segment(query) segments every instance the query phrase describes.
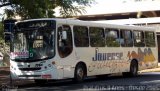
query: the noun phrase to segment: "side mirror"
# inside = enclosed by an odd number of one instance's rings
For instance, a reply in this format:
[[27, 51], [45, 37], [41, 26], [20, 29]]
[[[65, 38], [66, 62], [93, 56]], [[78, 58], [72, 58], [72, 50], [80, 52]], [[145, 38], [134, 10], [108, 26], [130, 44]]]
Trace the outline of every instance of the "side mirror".
[[66, 31], [62, 31], [62, 40], [66, 40], [67, 38], [67, 32]]

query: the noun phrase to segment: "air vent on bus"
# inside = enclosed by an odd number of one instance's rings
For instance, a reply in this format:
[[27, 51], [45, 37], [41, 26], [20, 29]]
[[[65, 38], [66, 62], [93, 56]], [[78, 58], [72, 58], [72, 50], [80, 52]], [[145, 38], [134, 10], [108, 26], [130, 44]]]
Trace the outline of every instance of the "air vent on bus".
[[41, 75], [18, 75], [18, 77], [41, 77]]
[[40, 67], [38, 68], [19, 68], [19, 70], [24, 71], [34, 71], [42, 69]]

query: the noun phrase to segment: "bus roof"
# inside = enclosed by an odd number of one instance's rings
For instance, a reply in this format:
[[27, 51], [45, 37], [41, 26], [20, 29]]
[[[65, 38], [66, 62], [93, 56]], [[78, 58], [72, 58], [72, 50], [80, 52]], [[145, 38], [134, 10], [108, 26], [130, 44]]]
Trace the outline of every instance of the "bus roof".
[[25, 22], [32, 21], [47, 20], [54, 20], [58, 23], [56, 24], [67, 24], [72, 25], [83, 26], [98, 27], [111, 28], [124, 29], [128, 30], [126, 29], [135, 30], [141, 30], [152, 31], [156, 31], [156, 28], [152, 27], [141, 26], [127, 25], [123, 25], [113, 24], [103, 23], [99, 23], [92, 21], [85, 21], [74, 19], [68, 19], [54, 18], [41, 18], [39, 19], [32, 19], [20, 21], [18, 22]]

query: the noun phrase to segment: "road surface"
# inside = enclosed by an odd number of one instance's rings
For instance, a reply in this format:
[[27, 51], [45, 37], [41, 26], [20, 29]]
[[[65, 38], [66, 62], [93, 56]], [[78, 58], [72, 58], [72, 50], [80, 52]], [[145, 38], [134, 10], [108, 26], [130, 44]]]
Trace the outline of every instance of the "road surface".
[[27, 84], [22, 84], [18, 86], [13, 86], [9, 88], [7, 87], [4, 89], [8, 89], [12, 91], [36, 91], [34, 90], [41, 91], [108, 91], [106, 90], [110, 91], [121, 90], [121, 91], [126, 90], [132, 91], [143, 90], [149, 90], [160, 91], [160, 72], [149, 72], [147, 73], [143, 73], [139, 74], [139, 76], [131, 78], [125, 78], [121, 76], [113, 76], [101, 79], [96, 78], [94, 77], [90, 77], [83, 82], [81, 83], [75, 83], [70, 80], [66, 80], [55, 82], [50, 82], [46, 84], [40, 86], [35, 84], [36, 83], [31, 82]]

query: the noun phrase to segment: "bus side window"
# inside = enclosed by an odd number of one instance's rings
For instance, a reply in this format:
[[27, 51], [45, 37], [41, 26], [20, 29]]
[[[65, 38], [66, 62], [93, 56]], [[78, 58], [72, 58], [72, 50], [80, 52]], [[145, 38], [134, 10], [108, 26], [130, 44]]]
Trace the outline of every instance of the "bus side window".
[[102, 28], [94, 27], [90, 27], [89, 31], [90, 35], [89, 33], [90, 37], [90, 43], [91, 47], [105, 47], [105, 42], [104, 29]]
[[68, 57], [66, 56], [70, 55], [73, 50], [72, 35], [70, 26], [66, 25], [65, 25], [58, 27], [58, 33], [57, 34], [58, 37], [57, 40], [58, 38], [57, 42], [58, 46], [58, 51], [61, 58]]
[[74, 42], [76, 47], [88, 47], [89, 45], [89, 41], [88, 32], [88, 28], [84, 26], [75, 26], [73, 27], [74, 37]]
[[118, 29], [105, 29], [106, 43], [108, 47], [119, 47], [120, 46], [119, 37], [119, 33]]
[[142, 31], [135, 31], [133, 32], [134, 42], [134, 46], [137, 47], [144, 47], [145, 46], [144, 39], [144, 32]]
[[156, 46], [155, 43], [155, 36], [154, 32], [145, 32], [145, 42], [147, 47], [155, 47]]
[[121, 40], [120, 38], [121, 46], [124, 47], [132, 47], [133, 45], [132, 32], [129, 30], [120, 30], [120, 36]]

